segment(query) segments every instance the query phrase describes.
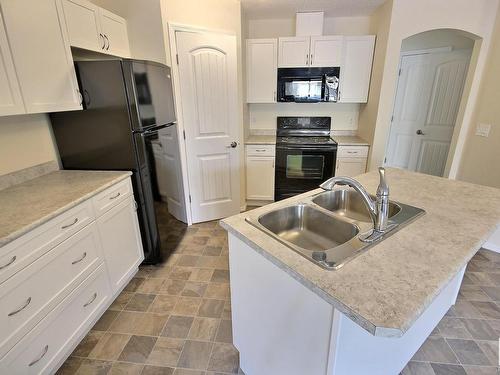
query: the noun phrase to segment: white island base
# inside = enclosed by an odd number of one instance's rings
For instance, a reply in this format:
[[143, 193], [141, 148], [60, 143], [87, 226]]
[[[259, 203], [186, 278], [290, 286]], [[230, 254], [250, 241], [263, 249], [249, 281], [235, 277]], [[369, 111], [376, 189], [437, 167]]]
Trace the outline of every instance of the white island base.
[[390, 330], [376, 331], [376, 335], [372, 335], [329, 303], [234, 235], [229, 232], [229, 242], [233, 331], [233, 343], [240, 353], [240, 366], [246, 375], [396, 375], [403, 369], [455, 301], [460, 287], [465, 267], [458, 273], [404, 335], [399, 337], [382, 337], [391, 335]]

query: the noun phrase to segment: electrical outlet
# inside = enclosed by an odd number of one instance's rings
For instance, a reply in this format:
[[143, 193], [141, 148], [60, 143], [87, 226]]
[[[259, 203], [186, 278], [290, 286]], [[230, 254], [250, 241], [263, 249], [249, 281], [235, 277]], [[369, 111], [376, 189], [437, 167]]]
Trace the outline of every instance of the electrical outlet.
[[491, 129], [491, 124], [489, 124], [479, 123], [476, 128], [476, 132], [475, 133], [477, 136], [488, 137]]

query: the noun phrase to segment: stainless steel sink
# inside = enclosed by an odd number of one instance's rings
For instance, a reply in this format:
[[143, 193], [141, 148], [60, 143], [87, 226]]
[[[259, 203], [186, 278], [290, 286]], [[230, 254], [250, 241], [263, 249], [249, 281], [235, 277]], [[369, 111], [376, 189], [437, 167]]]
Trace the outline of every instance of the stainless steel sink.
[[263, 215], [258, 218], [258, 223], [274, 235], [286, 242], [310, 251], [322, 251], [339, 246], [353, 238], [359, 233], [358, 227], [353, 224], [336, 218], [305, 204], [299, 204], [275, 210]]
[[[318, 195], [312, 199], [313, 203], [340, 216], [344, 216], [353, 220], [364, 222], [371, 222], [370, 216], [365, 204], [358, 193], [356, 191], [349, 189], [339, 190], [327, 191]], [[397, 204], [393, 202], [389, 202], [389, 218], [393, 217], [401, 211], [401, 207]], [[375, 200], [375, 196], [369, 196], [374, 200]]]
[[364, 235], [373, 231], [373, 226], [367, 209], [361, 199], [357, 197], [358, 193], [351, 189], [340, 189], [325, 192], [306, 198], [300, 202], [272, 210], [263, 214], [258, 214], [250, 212], [246, 218], [248, 222], [296, 252], [322, 267], [331, 270], [338, 269], [357, 256], [399, 230], [426, 212], [422, 209], [393, 201], [389, 201], [389, 230], [379, 236], [372, 243], [361, 240]]

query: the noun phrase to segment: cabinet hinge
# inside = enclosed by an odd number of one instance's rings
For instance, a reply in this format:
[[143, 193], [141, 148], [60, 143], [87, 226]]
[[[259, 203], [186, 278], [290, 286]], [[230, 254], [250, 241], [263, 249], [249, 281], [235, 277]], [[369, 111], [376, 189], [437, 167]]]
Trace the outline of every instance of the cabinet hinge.
[[385, 156], [384, 161], [384, 165], [387, 161], [387, 158]]
[[399, 77], [401, 74], [402, 70], [403, 69], [399, 68], [398, 75]]
[[176, 54], [176, 62], [178, 66], [179, 64], [179, 56], [180, 55]]
[[394, 118], [394, 114], [393, 116], [392, 114], [391, 119], [390, 121], [393, 122]]
[[191, 195], [189, 195], [189, 201], [191, 204], [192, 200]]
[[184, 129], [183, 131], [183, 137], [185, 141], [186, 139], [186, 134]]

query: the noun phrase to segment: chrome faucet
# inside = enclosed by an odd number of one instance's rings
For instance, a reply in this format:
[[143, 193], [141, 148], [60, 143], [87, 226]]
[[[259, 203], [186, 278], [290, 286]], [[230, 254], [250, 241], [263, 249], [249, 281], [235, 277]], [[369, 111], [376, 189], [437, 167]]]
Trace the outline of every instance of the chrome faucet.
[[373, 231], [367, 235], [360, 238], [362, 241], [370, 242], [380, 237], [388, 228], [389, 200], [389, 188], [386, 181], [385, 170], [382, 166], [378, 168], [380, 179], [376, 194], [376, 199], [372, 201], [372, 199], [366, 190], [359, 182], [352, 178], [339, 176], [340, 177], [333, 177], [321, 184], [320, 187], [325, 190], [333, 190], [335, 185], [347, 185], [351, 187], [360, 194], [368, 210], [373, 223]]

